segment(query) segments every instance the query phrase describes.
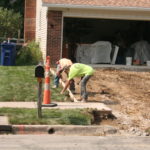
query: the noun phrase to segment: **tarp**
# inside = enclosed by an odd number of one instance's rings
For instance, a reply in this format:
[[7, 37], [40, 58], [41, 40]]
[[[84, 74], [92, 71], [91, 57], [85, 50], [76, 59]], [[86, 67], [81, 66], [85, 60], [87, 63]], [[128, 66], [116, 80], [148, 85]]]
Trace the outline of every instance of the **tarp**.
[[98, 41], [98, 42], [91, 44], [82, 44], [78, 45], [77, 49], [76, 58], [77, 62], [88, 64], [106, 63], [111, 63], [110, 54], [112, 49], [111, 44], [110, 42], [106, 41]]
[[150, 60], [150, 45], [147, 41], [141, 40], [143, 41], [139, 41], [135, 43], [132, 45], [131, 44], [131, 48], [135, 49], [134, 50], [134, 54], [133, 59], [136, 60], [140, 60], [141, 65], [142, 64], [149, 60]]
[[80, 63], [90, 64], [91, 63], [90, 59], [91, 59], [90, 44], [80, 44], [77, 46], [76, 57], [76, 61]]

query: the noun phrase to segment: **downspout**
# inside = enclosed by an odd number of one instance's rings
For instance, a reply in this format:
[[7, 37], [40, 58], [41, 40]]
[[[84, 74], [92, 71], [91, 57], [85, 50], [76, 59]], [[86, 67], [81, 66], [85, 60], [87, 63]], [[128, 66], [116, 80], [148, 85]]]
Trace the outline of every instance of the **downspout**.
[[62, 17], [61, 30], [61, 47], [60, 60], [62, 57], [62, 55], [63, 51], [62, 53], [63, 49], [63, 32], [64, 22], [63, 11], [62, 13]]

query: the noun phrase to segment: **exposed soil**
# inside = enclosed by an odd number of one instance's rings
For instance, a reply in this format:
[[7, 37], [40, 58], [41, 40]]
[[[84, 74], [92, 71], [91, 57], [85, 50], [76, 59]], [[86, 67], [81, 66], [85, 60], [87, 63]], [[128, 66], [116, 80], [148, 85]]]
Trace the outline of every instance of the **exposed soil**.
[[[112, 119], [105, 120], [100, 123], [102, 124], [106, 124], [111, 125], [117, 127], [120, 131], [124, 131], [127, 133], [139, 135], [146, 135], [145, 130], [146, 129], [150, 126], [150, 73], [148, 72], [142, 72], [126, 71], [113, 69], [109, 68], [110, 69], [96, 69], [94, 76], [90, 79], [87, 85], [87, 91], [89, 92], [89, 96], [88, 101], [91, 102], [98, 102], [106, 104], [108, 107], [112, 108], [112, 111], [116, 119], [110, 120]], [[80, 89], [79, 79], [75, 79], [76, 83], [76, 90], [77, 94], [74, 96], [79, 97]]]

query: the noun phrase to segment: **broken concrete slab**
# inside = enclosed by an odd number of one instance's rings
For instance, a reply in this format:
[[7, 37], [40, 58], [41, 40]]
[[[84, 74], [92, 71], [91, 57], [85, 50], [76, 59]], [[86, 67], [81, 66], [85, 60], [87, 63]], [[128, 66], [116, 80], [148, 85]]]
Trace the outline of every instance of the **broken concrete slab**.
[[9, 125], [8, 117], [6, 116], [0, 116], [0, 125]]

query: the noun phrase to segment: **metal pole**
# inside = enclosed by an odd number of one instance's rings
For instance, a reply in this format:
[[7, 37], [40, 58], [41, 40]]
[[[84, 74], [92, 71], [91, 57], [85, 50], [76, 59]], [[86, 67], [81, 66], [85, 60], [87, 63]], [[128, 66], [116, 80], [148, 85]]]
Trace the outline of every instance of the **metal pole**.
[[38, 78], [38, 99], [37, 103], [38, 109], [38, 118], [42, 118], [42, 78]]

